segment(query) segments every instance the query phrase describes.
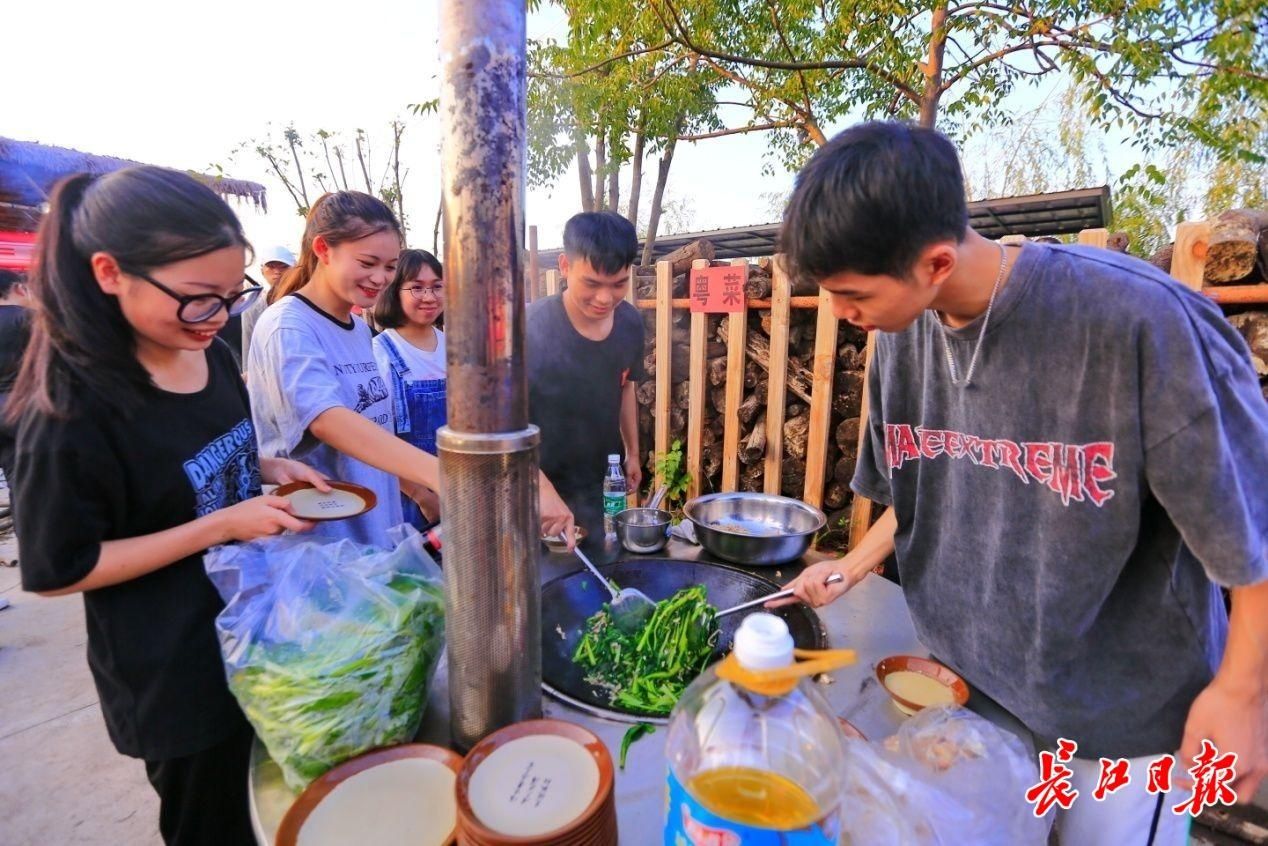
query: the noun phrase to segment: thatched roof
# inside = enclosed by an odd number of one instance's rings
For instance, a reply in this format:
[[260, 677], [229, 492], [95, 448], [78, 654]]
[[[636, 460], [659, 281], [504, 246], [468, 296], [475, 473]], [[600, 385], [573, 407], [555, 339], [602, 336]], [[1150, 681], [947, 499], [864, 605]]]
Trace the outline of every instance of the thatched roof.
[[[72, 149], [16, 140], [0, 137], [0, 212], [7, 208], [14, 215], [19, 208], [37, 209], [45, 202], [54, 183], [66, 175], [83, 172], [101, 174], [141, 164], [131, 160], [85, 153]], [[266, 188], [254, 182], [192, 172], [191, 175], [201, 180], [220, 195], [247, 201], [267, 211]]]

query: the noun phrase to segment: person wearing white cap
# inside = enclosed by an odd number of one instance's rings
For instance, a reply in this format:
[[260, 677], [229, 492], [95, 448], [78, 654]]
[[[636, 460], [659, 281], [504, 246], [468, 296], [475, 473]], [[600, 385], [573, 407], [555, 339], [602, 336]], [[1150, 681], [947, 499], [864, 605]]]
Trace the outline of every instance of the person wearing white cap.
[[[283, 246], [272, 246], [261, 251], [258, 255], [260, 261], [259, 268], [263, 284], [270, 289], [277, 285], [285, 272], [295, 264], [295, 255]], [[244, 364], [247, 360], [251, 337], [257, 320], [267, 306], [267, 296], [260, 296], [242, 316], [241, 329], [241, 360]]]

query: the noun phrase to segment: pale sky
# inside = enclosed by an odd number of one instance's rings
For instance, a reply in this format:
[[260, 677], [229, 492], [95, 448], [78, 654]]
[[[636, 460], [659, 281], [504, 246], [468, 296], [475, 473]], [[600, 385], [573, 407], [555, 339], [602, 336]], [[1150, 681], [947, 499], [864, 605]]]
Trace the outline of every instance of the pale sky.
[[[359, 127], [381, 136], [393, 118], [405, 115], [407, 105], [437, 97], [437, 0], [229, 0], [197, 5], [160, 0], [8, 0], [0, 17], [9, 77], [0, 106], [0, 135], [184, 169], [213, 172], [212, 164], [223, 164], [229, 175], [267, 185], [271, 211], [264, 215], [245, 203], [236, 207], [256, 248], [279, 244], [297, 250], [303, 226], [284, 187], [252, 152], [229, 160], [239, 143], [291, 122], [305, 134], [319, 128], [350, 133]], [[694, 230], [771, 222], [771, 196], [788, 191], [794, 178], [777, 165], [775, 175], [763, 175], [767, 137], [758, 133], [678, 145], [667, 196], [688, 202]], [[438, 198], [439, 118], [410, 116], [402, 160], [409, 171], [404, 191], [412, 245], [430, 249]], [[559, 245], [563, 222], [580, 208], [575, 169], [549, 190], [535, 188], [527, 193], [526, 222], [537, 225], [542, 249]], [[548, 5], [529, 19], [529, 36], [564, 35], [563, 13]], [[655, 159], [648, 157], [643, 186], [645, 204], [654, 187]], [[1027, 88], [1017, 95], [1023, 109], [1038, 101], [1042, 92]], [[744, 114], [736, 109], [728, 118], [742, 124]], [[1118, 145], [1111, 145], [1110, 158], [1122, 158]], [[385, 148], [378, 149], [378, 161], [385, 164]]]
[[[214, 4], [173, 3], [168, 0], [36, 0], [10, 0], [0, 15], [9, 78], [0, 107], [0, 135], [206, 173], [212, 163], [224, 164], [229, 175], [264, 183], [269, 189], [270, 214], [260, 214], [248, 205], [235, 206], [258, 249], [277, 242], [296, 250], [303, 226], [284, 188], [254, 155], [243, 155], [230, 167], [229, 152], [244, 139], [264, 135], [268, 121], [310, 129], [378, 131], [412, 104], [437, 96], [437, 0], [222, 0]], [[690, 197], [696, 225], [709, 229], [768, 221], [765, 193], [788, 189], [792, 175], [762, 176], [762, 138], [742, 136], [679, 147], [671, 174], [669, 195]], [[404, 191], [414, 244], [429, 249], [438, 196], [438, 118], [411, 118], [402, 160], [410, 169]], [[526, 220], [538, 226], [542, 248], [558, 245], [563, 222], [580, 208], [576, 175], [568, 174], [552, 192], [529, 190]], [[529, 22], [531, 36], [558, 24], [536, 15]], [[643, 193], [649, 196], [654, 183], [654, 161], [650, 160]]]

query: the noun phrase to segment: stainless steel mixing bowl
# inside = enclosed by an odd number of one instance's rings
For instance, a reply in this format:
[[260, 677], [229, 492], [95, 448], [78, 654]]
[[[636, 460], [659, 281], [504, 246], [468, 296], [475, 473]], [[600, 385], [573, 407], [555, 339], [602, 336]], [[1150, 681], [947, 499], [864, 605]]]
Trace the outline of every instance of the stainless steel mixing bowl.
[[667, 543], [672, 516], [670, 512], [654, 508], [631, 508], [618, 513], [614, 518], [616, 534], [623, 547], [628, 551], [639, 554], [645, 554], [657, 552], [663, 549]]
[[805, 554], [815, 534], [826, 525], [826, 518], [822, 511], [795, 499], [763, 493], [732, 492], [707, 495], [689, 501], [684, 508], [684, 514], [693, 524], [697, 538], [706, 551], [729, 561], [750, 566], [769, 566], [787, 563]]

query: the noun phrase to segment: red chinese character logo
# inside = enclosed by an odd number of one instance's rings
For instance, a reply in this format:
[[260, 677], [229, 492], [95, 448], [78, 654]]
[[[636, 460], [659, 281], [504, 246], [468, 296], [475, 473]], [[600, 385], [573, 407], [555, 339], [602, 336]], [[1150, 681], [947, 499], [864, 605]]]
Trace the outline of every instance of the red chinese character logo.
[[1178, 815], [1186, 813], [1196, 816], [1208, 805], [1233, 805], [1237, 800], [1236, 793], [1229, 785], [1235, 778], [1236, 753], [1227, 753], [1221, 756], [1215, 746], [1209, 740], [1203, 739], [1201, 752], [1193, 758], [1195, 765], [1188, 770], [1193, 779], [1193, 791], [1189, 799], [1173, 808], [1173, 812]]
[[700, 272], [693, 275], [692, 280], [692, 295], [695, 300], [703, 306], [708, 302], [710, 289], [709, 278], [705, 273]]
[[1172, 781], [1172, 775], [1176, 759], [1171, 755], [1163, 755], [1151, 763], [1148, 768], [1148, 778], [1146, 790], [1150, 794], [1165, 793], [1171, 791]]
[[1039, 753], [1041, 781], [1026, 791], [1025, 799], [1034, 806], [1034, 816], [1043, 818], [1055, 804], [1067, 811], [1072, 806], [1079, 793], [1069, 785], [1073, 770], [1063, 765], [1072, 760], [1077, 747], [1076, 742], [1065, 739], [1059, 739], [1057, 752], [1043, 751]]
[[1103, 801], [1108, 796], [1128, 785], [1130, 781], [1129, 766], [1129, 760], [1121, 758], [1113, 761], [1106, 758], [1099, 758], [1100, 772], [1097, 785], [1093, 793], [1093, 798], [1097, 801]]

